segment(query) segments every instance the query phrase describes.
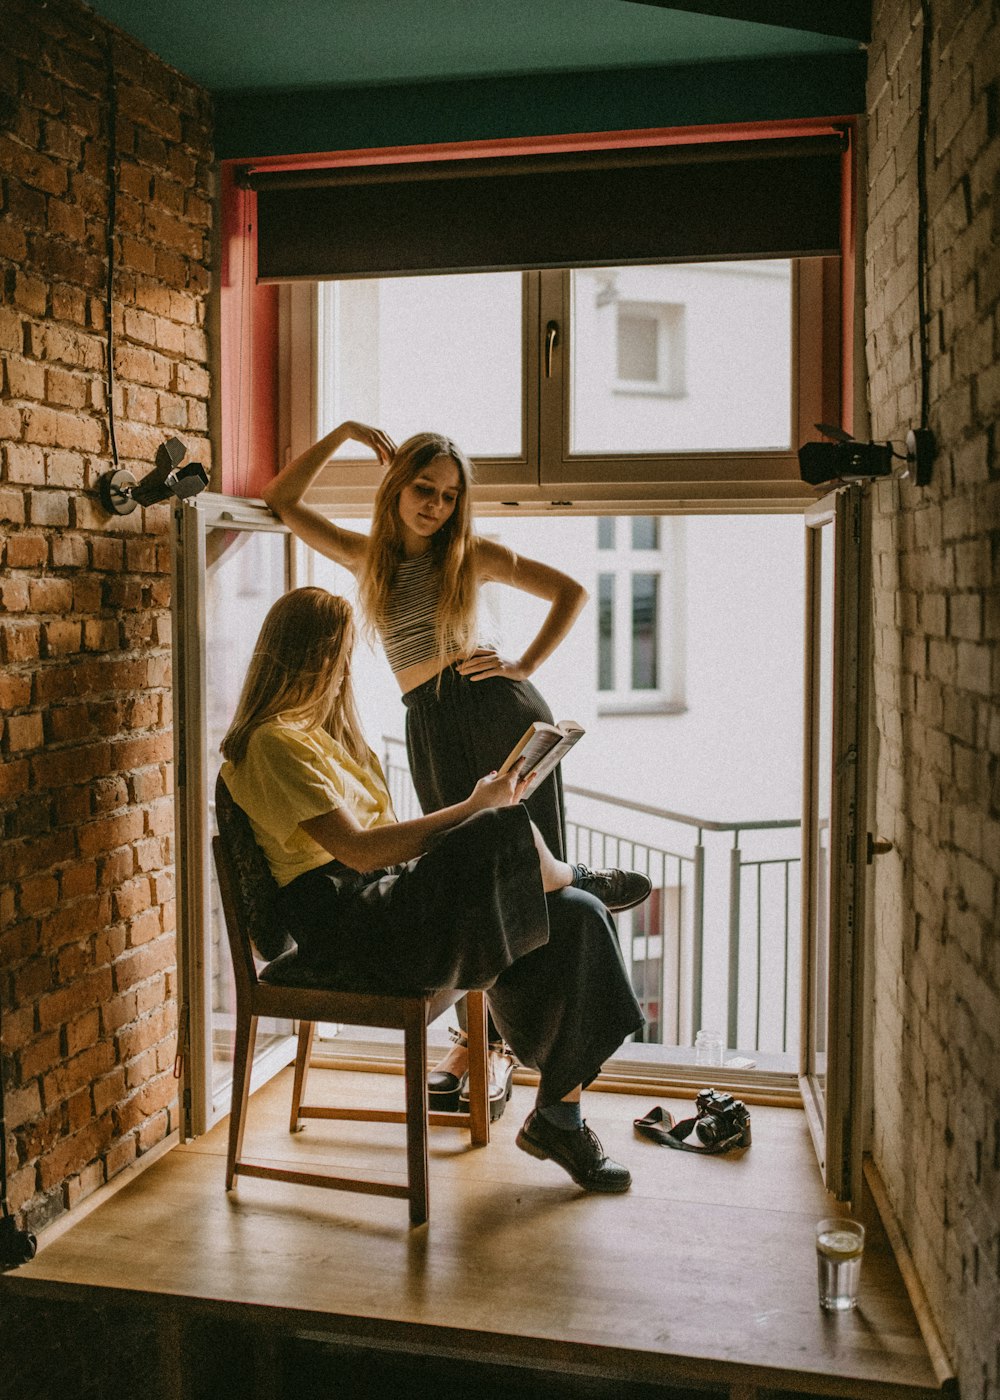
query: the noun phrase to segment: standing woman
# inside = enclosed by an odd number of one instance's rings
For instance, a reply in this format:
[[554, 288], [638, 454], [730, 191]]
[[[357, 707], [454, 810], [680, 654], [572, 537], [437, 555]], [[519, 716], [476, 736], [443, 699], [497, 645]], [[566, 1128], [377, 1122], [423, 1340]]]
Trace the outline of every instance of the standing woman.
[[[523, 558], [505, 546], [473, 535], [470, 497], [472, 464], [451, 438], [429, 433], [415, 435], [398, 447], [379, 429], [347, 420], [287, 465], [264, 490], [264, 500], [300, 539], [356, 575], [364, 621], [378, 633], [406, 707], [406, 742], [410, 771], [423, 813], [432, 813], [466, 800], [482, 773], [497, 768], [533, 720], [553, 721], [551, 710], [528, 678], [564, 639], [587, 599], [586, 589], [567, 575], [542, 562]], [[377, 491], [369, 534], [345, 529], [302, 502], [320, 469], [344, 442], [352, 440], [373, 450], [387, 471]], [[537, 633], [519, 658], [507, 659], [477, 638], [478, 589], [486, 582], [501, 582], [549, 602], [548, 611]], [[562, 782], [558, 767], [526, 801], [529, 814], [555, 858], [566, 858]], [[594, 872], [576, 866], [578, 887], [588, 888], [613, 912], [636, 904], [649, 893], [649, 881], [633, 873], [624, 885], [620, 872]], [[461, 1040], [432, 1074], [429, 1082], [438, 1107], [456, 1106], [466, 1058]], [[491, 1024], [491, 1111], [498, 1117], [509, 1097], [513, 1066]]]
[[[587, 599], [587, 591], [565, 573], [473, 534], [470, 494], [473, 467], [452, 439], [428, 432], [411, 437], [398, 449], [382, 431], [348, 420], [285, 467], [264, 491], [264, 500], [301, 539], [357, 576], [361, 608], [368, 627], [377, 631], [406, 706], [406, 742], [411, 773], [422, 811], [430, 812], [464, 799], [483, 772], [499, 765], [533, 720], [553, 721], [552, 712], [529, 678], [564, 639]], [[376, 495], [370, 534], [342, 528], [301, 501], [324, 463], [349, 439], [371, 448], [387, 471]], [[548, 601], [550, 608], [535, 637], [519, 658], [509, 659], [477, 641], [476, 614], [479, 587], [486, 582], [501, 582]], [[552, 853], [565, 858], [565, 822], [559, 767], [527, 799], [528, 810]]]

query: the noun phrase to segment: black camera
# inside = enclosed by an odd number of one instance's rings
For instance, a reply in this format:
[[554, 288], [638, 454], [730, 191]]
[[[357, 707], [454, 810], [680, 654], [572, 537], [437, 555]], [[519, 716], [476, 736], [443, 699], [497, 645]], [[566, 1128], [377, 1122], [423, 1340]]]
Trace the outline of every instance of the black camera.
[[751, 1143], [750, 1115], [744, 1103], [725, 1093], [719, 1093], [711, 1088], [700, 1090], [696, 1097], [696, 1106], [698, 1113], [695, 1129], [698, 1137], [707, 1146], [716, 1147], [724, 1143], [736, 1147], [749, 1147]]

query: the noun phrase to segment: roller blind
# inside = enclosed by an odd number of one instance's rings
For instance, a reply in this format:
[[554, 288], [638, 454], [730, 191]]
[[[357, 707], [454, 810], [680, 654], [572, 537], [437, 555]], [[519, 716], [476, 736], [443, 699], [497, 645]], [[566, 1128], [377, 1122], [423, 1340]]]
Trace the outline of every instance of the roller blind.
[[521, 157], [367, 166], [306, 171], [248, 173], [243, 182], [257, 191], [258, 277], [261, 282], [574, 266], [591, 266], [684, 260], [829, 255], [839, 253], [842, 137], [824, 136]]

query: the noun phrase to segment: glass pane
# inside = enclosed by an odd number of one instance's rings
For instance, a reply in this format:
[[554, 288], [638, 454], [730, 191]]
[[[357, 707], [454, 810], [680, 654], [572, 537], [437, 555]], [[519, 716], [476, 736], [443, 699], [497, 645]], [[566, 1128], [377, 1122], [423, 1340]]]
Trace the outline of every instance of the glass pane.
[[636, 690], [655, 690], [658, 686], [658, 651], [657, 647], [659, 575], [654, 573], [637, 573], [632, 575], [632, 688]]
[[631, 517], [631, 533], [632, 549], [637, 550], [655, 550], [659, 548], [659, 517]]
[[[285, 591], [285, 537], [278, 533], [214, 529], [207, 536], [205, 669], [208, 737], [208, 797], [211, 827], [214, 831], [214, 786], [222, 760], [218, 748], [233, 716], [256, 639], [268, 608]], [[213, 1086], [217, 1091], [231, 1079], [235, 1004], [232, 966], [215, 877], [214, 864], [210, 864], [212, 921], [206, 953], [211, 969], [212, 1001], [211, 1031]], [[291, 1022], [260, 1021], [256, 1049], [257, 1056], [291, 1032]]]
[[609, 691], [614, 689], [614, 650], [613, 627], [614, 599], [614, 575], [602, 572], [598, 577], [598, 690]]
[[[452, 436], [472, 458], [522, 455], [522, 274], [500, 273], [359, 280], [322, 284], [320, 300], [320, 396], [326, 430], [349, 418], [379, 426], [398, 442], [417, 432], [432, 431]], [[348, 443], [340, 451], [340, 455], [358, 457], [358, 444]]]
[[835, 524], [831, 522], [818, 531], [821, 558], [819, 572], [820, 608], [820, 633], [817, 640], [819, 668], [818, 681], [818, 774], [817, 809], [812, 815], [817, 856], [815, 875], [815, 927], [813, 931], [813, 956], [810, 968], [810, 1024], [809, 1067], [821, 1092], [825, 1094], [828, 1038], [829, 996], [830, 890], [831, 865], [829, 843], [832, 790], [832, 736], [834, 625], [833, 606], [834, 588]]
[[603, 516], [598, 518], [598, 549], [614, 549], [616, 521], [615, 517]]
[[790, 450], [792, 392], [791, 261], [754, 261], [578, 270], [571, 274], [571, 317], [572, 325], [570, 450], [575, 453], [694, 452], [716, 450]]
[[658, 362], [658, 329], [656, 317], [623, 312], [617, 319], [617, 373], [619, 379], [654, 383], [659, 379]]

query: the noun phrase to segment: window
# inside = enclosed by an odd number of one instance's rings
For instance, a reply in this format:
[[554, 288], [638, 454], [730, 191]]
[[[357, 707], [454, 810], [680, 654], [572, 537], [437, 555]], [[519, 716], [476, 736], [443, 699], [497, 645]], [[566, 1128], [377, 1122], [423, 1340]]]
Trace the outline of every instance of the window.
[[659, 666], [658, 643], [660, 609], [659, 604], [659, 575], [655, 573], [633, 573], [631, 577], [631, 614], [632, 688], [634, 692], [655, 691], [658, 687]]
[[[522, 277], [516, 272], [447, 277], [365, 279], [321, 284], [319, 307], [320, 378], [324, 386], [324, 414], [332, 425], [350, 419], [387, 425], [397, 442], [429, 427], [455, 438], [473, 458], [519, 458], [523, 455], [525, 430], [522, 408], [523, 350]], [[357, 453], [357, 444], [347, 444], [340, 456]]]
[[[799, 478], [797, 450], [819, 420], [836, 419], [835, 376], [823, 362], [822, 318], [834, 279], [823, 272], [829, 259], [780, 260], [376, 278], [289, 285], [281, 289], [286, 353], [283, 396], [288, 450], [298, 452], [345, 417], [376, 422], [398, 439], [427, 428], [451, 434], [476, 461], [479, 510], [634, 502], [637, 496], [688, 509], [695, 498], [721, 510], [751, 502], [778, 508], [801, 505], [813, 495]], [[361, 505], [370, 500], [381, 473], [347, 444], [317, 482], [317, 500]]]
[[570, 445], [573, 453], [676, 453], [680, 451], [788, 452], [792, 444], [792, 262], [784, 261], [576, 270], [571, 274], [570, 311], [574, 339], [569, 374]]
[[614, 595], [615, 579], [613, 574], [601, 573], [598, 577], [598, 688], [600, 692], [614, 691], [615, 681], [614, 652]]
[[635, 516], [630, 518], [601, 517], [596, 525], [600, 566], [597, 579], [597, 678], [600, 713], [645, 711], [675, 713], [684, 709], [685, 597], [684, 522], [676, 517]]
[[612, 387], [617, 394], [679, 396], [685, 392], [685, 353], [684, 349], [685, 309], [683, 305], [674, 305], [626, 302], [618, 304], [615, 326], [615, 376]]

